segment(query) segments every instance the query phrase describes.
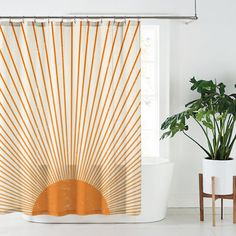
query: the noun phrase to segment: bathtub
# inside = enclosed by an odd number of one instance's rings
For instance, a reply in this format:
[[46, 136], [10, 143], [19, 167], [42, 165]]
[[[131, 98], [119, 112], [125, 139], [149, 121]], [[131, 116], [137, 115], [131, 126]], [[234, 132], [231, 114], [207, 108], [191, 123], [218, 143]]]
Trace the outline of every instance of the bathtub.
[[169, 190], [171, 182], [173, 170], [173, 163], [168, 161], [160, 161], [159, 163], [153, 164], [142, 164], [142, 203], [141, 214], [137, 216], [117, 215], [89, 215], [85, 216], [75, 215], [68, 215], [59, 217], [43, 215], [35, 216], [22, 215], [24, 219], [31, 222], [44, 223], [137, 223], [152, 222], [159, 221], [165, 218], [166, 214], [168, 199]]

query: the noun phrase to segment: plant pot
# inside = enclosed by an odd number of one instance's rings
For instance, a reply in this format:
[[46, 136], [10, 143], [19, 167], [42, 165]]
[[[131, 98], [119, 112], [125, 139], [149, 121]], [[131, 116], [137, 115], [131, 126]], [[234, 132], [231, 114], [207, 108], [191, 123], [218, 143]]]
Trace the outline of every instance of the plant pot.
[[203, 189], [204, 193], [212, 194], [212, 179], [211, 179], [214, 175], [215, 179], [215, 194], [222, 195], [232, 194], [233, 192], [233, 176], [236, 175], [235, 161], [234, 159], [224, 160], [214, 160], [205, 158], [202, 163], [203, 175]]

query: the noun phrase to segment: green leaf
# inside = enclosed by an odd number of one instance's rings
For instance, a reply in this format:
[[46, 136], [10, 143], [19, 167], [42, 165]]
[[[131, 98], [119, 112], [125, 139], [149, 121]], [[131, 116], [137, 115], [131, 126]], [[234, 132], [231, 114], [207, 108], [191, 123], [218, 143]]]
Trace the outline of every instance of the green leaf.
[[210, 129], [213, 129], [213, 127], [212, 123], [208, 122], [203, 120], [202, 122], [204, 126], [205, 126]]
[[225, 92], [225, 86], [226, 88], [225, 84], [221, 83], [218, 84], [220, 94], [223, 95]]
[[[225, 84], [216, 82], [212, 80], [198, 80], [194, 77], [190, 79], [191, 89], [194, 92], [199, 96], [185, 105], [185, 110], [182, 112], [169, 117], [161, 124], [161, 129], [165, 131], [162, 136], [162, 138], [170, 137], [174, 137], [177, 133], [182, 132], [202, 149], [205, 151], [210, 158], [222, 160], [229, 158], [233, 146], [235, 142], [235, 135], [234, 135], [236, 127], [235, 125], [236, 121], [236, 93], [230, 94], [231, 95], [226, 94]], [[185, 131], [189, 129], [189, 119], [196, 121], [203, 133], [208, 145], [208, 150], [203, 147], [200, 143], [185, 132]]]

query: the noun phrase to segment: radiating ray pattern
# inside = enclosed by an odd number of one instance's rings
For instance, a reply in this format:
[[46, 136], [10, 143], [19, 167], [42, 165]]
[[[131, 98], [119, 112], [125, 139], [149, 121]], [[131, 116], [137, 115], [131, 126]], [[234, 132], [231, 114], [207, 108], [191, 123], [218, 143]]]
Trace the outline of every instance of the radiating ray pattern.
[[80, 214], [119, 214], [138, 215], [141, 210], [141, 165], [140, 78], [140, 23], [136, 21], [119, 22], [107, 21], [101, 22], [91, 21], [37, 22], [28, 21], [20, 22], [1, 23], [0, 28], [0, 159], [0, 213], [21, 212], [30, 215], [46, 214], [51, 215]]

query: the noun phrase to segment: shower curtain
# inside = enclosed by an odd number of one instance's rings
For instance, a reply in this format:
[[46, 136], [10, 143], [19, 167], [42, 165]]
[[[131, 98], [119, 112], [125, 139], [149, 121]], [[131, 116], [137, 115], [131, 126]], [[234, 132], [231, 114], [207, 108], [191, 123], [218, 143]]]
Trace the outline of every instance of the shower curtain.
[[68, 214], [77, 214], [81, 215], [96, 214], [112, 215], [117, 214], [138, 215], [141, 210], [141, 182], [140, 83], [140, 23], [136, 21], [92, 21], [88, 20], [40, 21], [21, 21], [0, 22], [0, 160], [0, 213], [22, 212], [28, 215], [49, 215], [60, 216]]

